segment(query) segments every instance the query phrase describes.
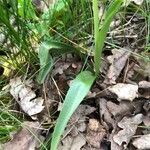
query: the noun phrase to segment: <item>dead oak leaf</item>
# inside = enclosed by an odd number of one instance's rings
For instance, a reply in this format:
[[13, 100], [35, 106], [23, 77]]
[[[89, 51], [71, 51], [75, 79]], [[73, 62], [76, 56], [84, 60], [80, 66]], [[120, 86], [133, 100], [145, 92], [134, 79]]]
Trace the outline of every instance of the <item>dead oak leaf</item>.
[[132, 144], [137, 148], [141, 150], [143, 150], [150, 149], [150, 134], [146, 134], [148, 135], [143, 135], [139, 138], [136, 138], [133, 142]]
[[133, 101], [138, 95], [137, 96], [138, 90], [138, 85], [129, 84], [119, 83], [115, 85], [108, 88], [109, 91], [117, 95], [118, 97], [118, 101], [125, 100]]
[[125, 144], [124, 146], [126, 147], [130, 141], [130, 140], [132, 137], [136, 132], [136, 130], [138, 126], [142, 121], [143, 119], [143, 115], [141, 114], [137, 114], [136, 116], [132, 117], [124, 117], [118, 124], [118, 126], [123, 130], [121, 130], [116, 134], [113, 136], [113, 140], [119, 145], [121, 146], [124, 142]]
[[108, 72], [106, 76], [106, 80], [105, 78], [104, 83], [109, 84], [115, 84], [116, 82], [116, 80], [120, 74], [125, 65], [127, 60], [129, 57], [131, 53], [130, 51], [126, 51], [123, 49], [113, 49], [112, 51], [113, 55], [107, 57], [107, 58], [111, 65], [110, 66]]
[[[44, 103], [44, 99], [40, 98], [42, 97], [35, 98], [36, 96], [35, 92], [34, 91], [33, 92], [31, 88], [31, 84], [30, 82], [22, 82], [21, 78], [20, 77], [16, 77], [18, 78], [11, 79], [9, 85], [10, 83], [10, 92], [11, 94], [19, 104], [22, 110], [30, 116], [40, 113], [44, 108], [43, 103]], [[29, 85], [25, 84], [26, 83], [30, 83]]]

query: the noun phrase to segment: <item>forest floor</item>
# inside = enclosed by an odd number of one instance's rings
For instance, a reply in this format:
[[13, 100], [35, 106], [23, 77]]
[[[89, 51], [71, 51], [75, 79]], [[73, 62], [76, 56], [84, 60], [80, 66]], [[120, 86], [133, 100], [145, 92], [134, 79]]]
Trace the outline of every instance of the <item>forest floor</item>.
[[[150, 48], [149, 44], [150, 40], [150, 23], [141, 11], [145, 4], [137, 5], [140, 8], [133, 12], [129, 10], [124, 14], [120, 15], [117, 15], [111, 24], [105, 43], [103, 50], [100, 72], [90, 91], [73, 114], [65, 130], [58, 147], [59, 150], [129, 150], [144, 149], [142, 150], [150, 149], [150, 65]], [[1, 85], [1, 89], [0, 98], [1, 102], [0, 107], [0, 139], [2, 148], [6, 150], [31, 150], [40, 149], [44, 150], [49, 149], [51, 138], [55, 124], [63, 105], [63, 101], [72, 81], [79, 72], [89, 66], [93, 63], [93, 56], [89, 54], [85, 60], [74, 54], [66, 54], [58, 57], [55, 61], [53, 68], [46, 78], [42, 85], [37, 84], [35, 74], [30, 73], [32, 68], [29, 63], [26, 66], [26, 73], [19, 75], [13, 70], [12, 73], [7, 76], [7, 81]], [[86, 44], [87, 48], [93, 49], [93, 37], [89, 37]], [[74, 39], [70, 44], [77, 43], [78, 40]], [[81, 40], [79, 45], [84, 48], [84, 44]], [[9, 70], [4, 67], [4, 71], [2, 74], [6, 73]], [[53, 33], [57, 34], [55, 28]], [[62, 35], [59, 33], [58, 37]]]

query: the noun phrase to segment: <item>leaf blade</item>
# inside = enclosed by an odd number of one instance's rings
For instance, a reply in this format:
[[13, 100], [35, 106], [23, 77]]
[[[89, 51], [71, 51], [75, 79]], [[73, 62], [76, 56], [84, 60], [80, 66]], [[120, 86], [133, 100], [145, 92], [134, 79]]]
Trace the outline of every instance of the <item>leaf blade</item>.
[[40, 69], [39, 73], [37, 77], [37, 82], [40, 84], [42, 84], [44, 81], [47, 75], [51, 69], [53, 65], [53, 60], [49, 53], [49, 45], [46, 43], [42, 43], [41, 47], [40, 45], [38, 56], [40, 60]]
[[99, 24], [98, 19], [97, 11], [98, 7], [98, 2], [97, 0], [93, 0], [93, 4], [94, 20], [94, 26], [95, 26], [94, 30], [95, 36], [94, 34], [95, 42], [95, 49], [94, 62], [96, 63], [94, 63], [96, 75], [98, 75], [101, 62], [101, 57], [102, 51], [104, 44], [110, 24], [112, 21], [114, 17], [120, 8], [123, 2], [123, 0], [116, 0], [112, 1], [107, 11], [106, 12], [104, 22], [103, 22], [100, 30], [98, 29], [97, 24]]
[[53, 134], [51, 145], [51, 150], [56, 150], [60, 139], [63, 132], [71, 116], [75, 110], [87, 94], [89, 91], [96, 77], [90, 72], [88, 71], [83, 71], [85, 72], [81, 72], [73, 81], [73, 82], [70, 87], [65, 98], [62, 110], [59, 116], [56, 124], [55, 127]]

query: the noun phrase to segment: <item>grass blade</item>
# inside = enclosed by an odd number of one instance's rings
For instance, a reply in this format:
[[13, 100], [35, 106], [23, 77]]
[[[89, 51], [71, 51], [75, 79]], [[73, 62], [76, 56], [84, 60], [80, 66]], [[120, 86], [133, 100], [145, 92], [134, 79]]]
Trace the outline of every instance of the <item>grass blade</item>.
[[104, 42], [106, 38], [107, 33], [109, 29], [110, 24], [121, 6], [123, 2], [123, 0], [114, 0], [110, 5], [107, 11], [106, 12], [105, 16], [104, 21], [102, 24], [100, 31], [99, 28], [98, 9], [98, 0], [93, 0], [93, 4], [94, 20], [94, 32], [95, 36], [94, 34], [95, 42], [95, 54], [94, 58], [95, 64], [95, 68], [96, 76], [98, 75], [101, 61], [101, 57], [102, 51], [104, 44]]
[[64, 101], [63, 107], [56, 124], [55, 127], [52, 139], [51, 146], [51, 150], [57, 150], [57, 146], [60, 140], [62, 134], [66, 126], [68, 121], [75, 110], [87, 94], [89, 91], [95, 79], [95, 77], [92, 73], [88, 71], [83, 71], [85, 72], [82, 72], [74, 79], [72, 84], [68, 91]]

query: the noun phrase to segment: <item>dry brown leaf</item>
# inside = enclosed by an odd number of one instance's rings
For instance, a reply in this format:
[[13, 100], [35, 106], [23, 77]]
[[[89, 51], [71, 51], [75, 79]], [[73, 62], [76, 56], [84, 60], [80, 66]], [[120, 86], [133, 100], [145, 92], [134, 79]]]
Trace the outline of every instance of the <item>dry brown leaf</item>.
[[40, 97], [36, 98], [35, 99], [36, 95], [34, 91], [32, 91], [31, 87], [31, 83], [29, 81], [25, 82], [22, 82], [20, 77], [16, 77], [18, 78], [11, 79], [9, 85], [10, 83], [10, 92], [11, 94], [19, 104], [23, 111], [29, 115], [30, 116], [40, 113], [44, 108], [43, 103], [44, 101], [45, 100]]
[[79, 134], [78, 135], [74, 137], [70, 136], [68, 136], [62, 140], [62, 141], [58, 147], [58, 150], [80, 150], [82, 146], [83, 147], [86, 143], [86, 141], [84, 137], [82, 136], [84, 135]]
[[89, 122], [87, 129], [86, 139], [89, 144], [95, 148], [99, 148], [101, 147], [101, 143], [103, 139], [106, 134], [106, 131], [102, 125], [100, 125], [100, 123], [95, 119], [90, 119]]
[[140, 81], [139, 84], [139, 97], [143, 97], [149, 99], [150, 97], [150, 82], [146, 81]]
[[113, 139], [114, 133], [112, 133], [116, 130], [114, 129], [110, 135], [109, 138], [110, 143], [111, 141], [111, 148], [109, 149], [114, 150], [123, 150], [123, 146], [119, 146], [116, 142], [115, 143]]
[[102, 98], [98, 99], [99, 106], [99, 110], [100, 114], [101, 122], [103, 125], [104, 127], [105, 125], [105, 128], [109, 130], [111, 127], [115, 126], [115, 123], [113, 119], [112, 120], [112, 115], [109, 111], [107, 107], [107, 100], [103, 99], [105, 98]]
[[94, 107], [92, 107], [88, 105], [80, 105], [76, 110], [72, 116], [70, 120], [70, 122], [71, 124], [78, 121], [79, 119], [84, 120], [85, 117], [86, 119], [86, 116], [90, 114], [96, 110], [96, 108]]
[[56, 62], [55, 68], [53, 72], [53, 76], [55, 76], [57, 74], [63, 74], [64, 70], [68, 69], [71, 64], [71, 63], [58, 62], [57, 64]]
[[143, 106], [143, 107], [146, 112], [150, 112], [150, 101], [148, 100], [146, 101], [145, 102]]
[[58, 150], [70, 150], [71, 144], [73, 142], [73, 138], [70, 136], [65, 137], [63, 140], [62, 139], [58, 147]]
[[143, 115], [141, 114], [137, 114], [136, 116], [132, 117], [124, 117], [118, 124], [118, 126], [123, 130], [121, 130], [116, 134], [113, 136], [113, 140], [119, 145], [121, 146], [124, 142], [124, 146], [126, 147], [130, 141], [132, 137], [136, 132], [136, 130], [138, 126], [142, 121], [143, 119]]
[[138, 85], [129, 84], [119, 83], [115, 85], [108, 88], [109, 91], [117, 95], [118, 97], [118, 101], [124, 100], [128, 100], [133, 101], [138, 95], [137, 96], [138, 90]]
[[150, 82], [146, 81], [140, 81], [139, 84], [139, 88], [150, 88]]
[[144, 125], [148, 127], [150, 127], [150, 113], [149, 111], [145, 117], [144, 115], [143, 121]]
[[122, 146], [120, 146], [116, 143], [113, 141], [113, 138], [111, 141], [111, 150], [123, 150]]
[[36, 139], [39, 137], [39, 131], [41, 131], [37, 129], [39, 128], [39, 123], [37, 122], [25, 122], [24, 124], [23, 122], [23, 127], [19, 132], [14, 135], [12, 140], [9, 142], [3, 145], [4, 148], [2, 149], [7, 150], [35, 150], [38, 146], [39, 145]]
[[81, 134], [77, 134], [79, 135], [75, 137], [72, 144], [71, 149], [72, 150], [80, 150], [81, 148], [82, 147], [86, 144], [85, 136], [84, 138]]
[[105, 80], [104, 83], [111, 84], [115, 84], [116, 82], [116, 80], [120, 74], [125, 65], [127, 60], [129, 57], [131, 53], [130, 51], [126, 51], [123, 49], [113, 49], [112, 51], [113, 55], [107, 57], [107, 58], [111, 65], [110, 66]]
[[112, 113], [114, 117], [118, 116], [122, 116], [132, 114], [134, 108], [133, 107], [130, 102], [125, 101], [121, 101], [118, 106], [117, 104], [116, 104], [110, 101], [107, 102], [107, 107], [109, 111], [110, 113], [111, 111], [111, 115]]
[[86, 122], [85, 124], [87, 116], [88, 115], [95, 111], [97, 109], [94, 107], [92, 107], [88, 105], [80, 105], [76, 110], [72, 116], [64, 133], [63, 137], [65, 137], [69, 132], [72, 136], [76, 136], [80, 133], [78, 132], [84, 132], [86, 129]]
[[145, 150], [148, 149], [146, 150], [150, 149], [150, 134], [146, 134], [148, 135], [143, 135], [139, 138], [136, 138], [133, 142], [132, 144], [137, 148], [141, 150]]
[[79, 150], [85, 145], [86, 141], [86, 140], [83, 134], [81, 133], [85, 131], [86, 131], [86, 122], [85, 124], [87, 116], [88, 115], [95, 111], [97, 109], [88, 105], [80, 105], [76, 110], [72, 116], [63, 135], [63, 139], [60, 144], [59, 146], [59, 150]]

